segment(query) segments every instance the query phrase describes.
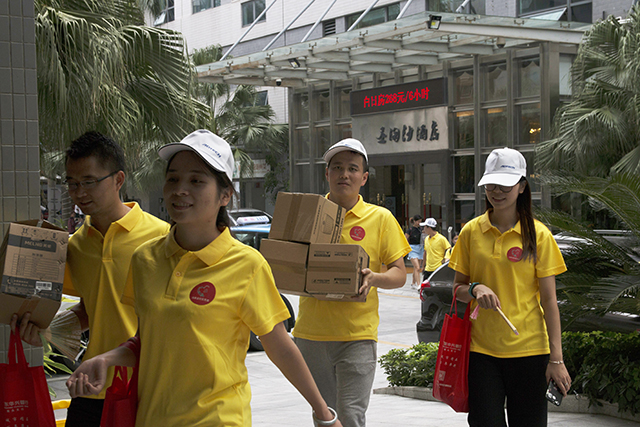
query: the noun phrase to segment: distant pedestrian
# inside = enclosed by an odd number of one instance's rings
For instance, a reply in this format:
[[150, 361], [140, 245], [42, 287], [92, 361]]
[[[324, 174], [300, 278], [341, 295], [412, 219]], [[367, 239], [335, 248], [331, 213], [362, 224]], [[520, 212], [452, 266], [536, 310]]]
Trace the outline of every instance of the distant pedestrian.
[[425, 234], [427, 235], [424, 242], [425, 253], [424, 254], [424, 261], [425, 269], [423, 278], [425, 280], [438, 268], [443, 264], [445, 252], [451, 245], [445, 237], [437, 231], [437, 221], [433, 218], [427, 218], [424, 222], [420, 223], [420, 226], [424, 227]]
[[[482, 307], [472, 325], [469, 370], [469, 426], [505, 427], [505, 399], [509, 426], [547, 426], [547, 404], [545, 393], [549, 381], [553, 380], [564, 395], [570, 390], [571, 380], [563, 361], [560, 317], [556, 296], [555, 276], [567, 270], [562, 256], [550, 231], [532, 216], [530, 187], [526, 178], [526, 160], [517, 150], [506, 148], [494, 150], [487, 158], [485, 172], [478, 185], [484, 186], [487, 210], [483, 215], [472, 220], [462, 228], [458, 242], [454, 247], [449, 266], [456, 271], [454, 281], [454, 294], [457, 299], [471, 304], [471, 310]], [[497, 311], [501, 310], [519, 332], [513, 332]]]
[[449, 262], [454, 247], [458, 240], [459, 236], [456, 232], [452, 238], [452, 246], [448, 248], [445, 252], [444, 256], [443, 263], [448, 262]]
[[422, 241], [422, 230], [419, 224], [422, 220], [421, 215], [414, 215], [411, 219], [412, 226], [406, 235], [410, 246], [411, 250], [407, 257], [411, 263], [413, 268], [412, 281], [411, 288], [418, 290], [421, 283], [421, 269], [424, 252], [424, 247], [421, 245]]
[[174, 223], [169, 234], [141, 245], [134, 253], [122, 301], [135, 307], [139, 321], [137, 334], [123, 345], [86, 361], [77, 369], [67, 382], [71, 397], [101, 392], [108, 366], [134, 366], [139, 359], [138, 405], [136, 427], [226, 426], [251, 427], [251, 395], [245, 361], [251, 331], [258, 335], [268, 356], [312, 406], [314, 418], [330, 425], [341, 427], [335, 412], [326, 405], [299, 351], [287, 333], [283, 323], [290, 315], [277, 290], [268, 264], [258, 251], [232, 238], [226, 209], [233, 196], [233, 154], [228, 142], [206, 130], [197, 130], [179, 142], [166, 145], [159, 150], [160, 157], [168, 161], [163, 191], [166, 208]]

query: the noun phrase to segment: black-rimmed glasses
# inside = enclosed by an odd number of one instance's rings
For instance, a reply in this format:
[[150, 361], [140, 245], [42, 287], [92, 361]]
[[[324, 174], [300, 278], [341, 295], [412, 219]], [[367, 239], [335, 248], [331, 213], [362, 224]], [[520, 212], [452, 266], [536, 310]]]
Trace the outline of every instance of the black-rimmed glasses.
[[67, 180], [64, 181], [69, 191], [74, 191], [81, 187], [84, 189], [91, 189], [96, 187], [98, 183], [118, 173], [120, 171], [114, 171], [108, 175], [98, 179], [81, 181], [82, 182], [70, 182]]
[[505, 186], [494, 184], [487, 184], [483, 186], [487, 192], [488, 191], [492, 192], [497, 190], [498, 188], [501, 193], [510, 193], [515, 186]]

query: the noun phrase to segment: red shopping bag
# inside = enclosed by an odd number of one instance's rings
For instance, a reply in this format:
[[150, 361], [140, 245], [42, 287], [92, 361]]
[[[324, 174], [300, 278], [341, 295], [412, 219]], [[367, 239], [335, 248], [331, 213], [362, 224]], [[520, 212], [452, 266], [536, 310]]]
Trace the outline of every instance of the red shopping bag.
[[[457, 316], [457, 304], [455, 296], [449, 314], [445, 318], [441, 333], [440, 341], [435, 370], [433, 388], [433, 397], [447, 404], [457, 412], [469, 412], [468, 399], [469, 394], [468, 387], [468, 371], [471, 327], [469, 303], [463, 319]], [[453, 315], [450, 314], [453, 309]]]
[[2, 407], [0, 407], [0, 427], [55, 427], [56, 424], [43, 366], [29, 367], [26, 361], [22, 343], [17, 331], [11, 331], [9, 350], [7, 357], [9, 363], [0, 365], [0, 395]]
[[133, 370], [132, 378], [128, 380], [127, 368], [122, 366], [116, 366], [112, 384], [106, 392], [100, 427], [135, 427], [138, 398], [137, 394], [138, 388], [138, 365]]

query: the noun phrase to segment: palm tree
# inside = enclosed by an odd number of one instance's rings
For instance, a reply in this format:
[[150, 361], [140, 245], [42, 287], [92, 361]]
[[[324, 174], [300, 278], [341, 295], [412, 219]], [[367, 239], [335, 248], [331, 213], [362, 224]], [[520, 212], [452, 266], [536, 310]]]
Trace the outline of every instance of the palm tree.
[[640, 5], [635, 5], [628, 14], [628, 19], [620, 22], [612, 16], [593, 25], [592, 29], [586, 34], [572, 68], [573, 88], [573, 101], [560, 108], [554, 118], [555, 138], [538, 144], [536, 155], [537, 166], [541, 171], [572, 170], [580, 174], [605, 177], [611, 172], [640, 173], [640, 54]]

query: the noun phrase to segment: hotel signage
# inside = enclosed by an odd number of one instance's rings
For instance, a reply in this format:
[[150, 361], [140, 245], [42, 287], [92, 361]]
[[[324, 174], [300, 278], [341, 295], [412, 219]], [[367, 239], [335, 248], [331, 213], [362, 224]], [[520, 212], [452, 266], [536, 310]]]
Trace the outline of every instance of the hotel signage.
[[386, 113], [406, 110], [427, 108], [446, 105], [447, 101], [446, 90], [446, 80], [442, 78], [417, 82], [413, 82], [399, 85], [387, 86], [355, 91], [352, 91], [350, 95], [351, 111], [351, 116], [381, 113]]

